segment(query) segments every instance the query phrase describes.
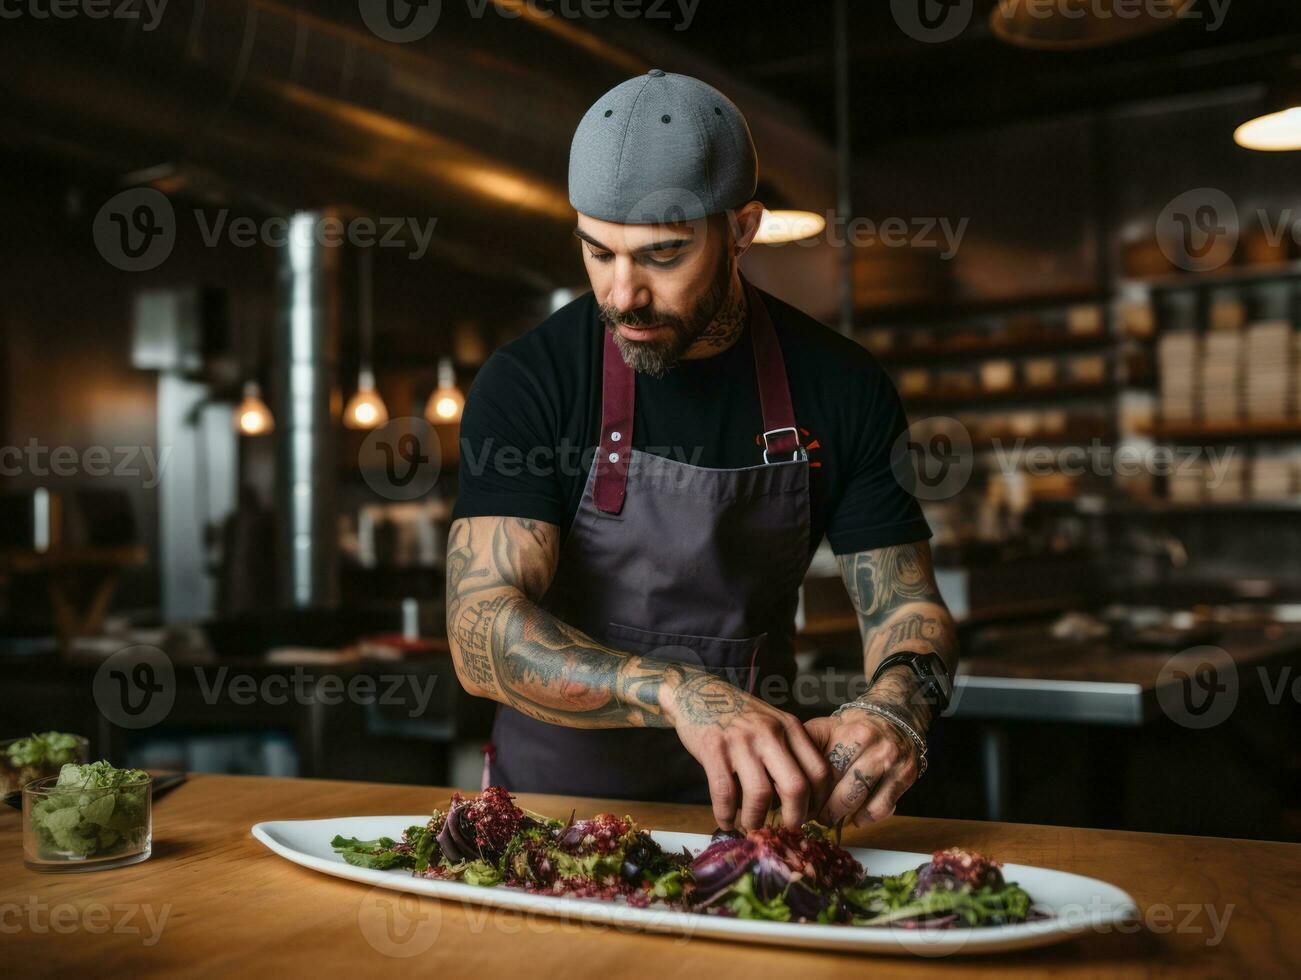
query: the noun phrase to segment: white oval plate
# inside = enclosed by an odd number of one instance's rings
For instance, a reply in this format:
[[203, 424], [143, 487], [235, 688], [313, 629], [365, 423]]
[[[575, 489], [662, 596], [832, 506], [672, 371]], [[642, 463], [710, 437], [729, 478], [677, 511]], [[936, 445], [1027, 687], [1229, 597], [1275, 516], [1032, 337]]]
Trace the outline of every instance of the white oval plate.
[[[1016, 925], [942, 930], [919, 930], [894, 927], [861, 927], [749, 920], [655, 908], [640, 909], [616, 902], [538, 895], [507, 887], [480, 887], [452, 881], [413, 877], [408, 870], [370, 870], [347, 864], [329, 847], [334, 835], [370, 839], [386, 836], [399, 840], [407, 827], [426, 823], [428, 815], [359, 817], [261, 822], [252, 827], [252, 835], [278, 855], [309, 869], [375, 886], [447, 900], [674, 935], [842, 951], [915, 954], [929, 957], [998, 952], [1043, 946], [1089, 932], [1106, 932], [1139, 917], [1134, 900], [1122, 890], [1102, 881], [1060, 871], [1013, 864], [1003, 866], [1006, 880], [1018, 883], [1051, 918]], [[930, 860], [927, 854], [848, 847], [849, 852], [874, 875], [897, 874]], [[710, 843], [708, 835], [652, 831], [652, 835], [666, 850], [698, 852]]]

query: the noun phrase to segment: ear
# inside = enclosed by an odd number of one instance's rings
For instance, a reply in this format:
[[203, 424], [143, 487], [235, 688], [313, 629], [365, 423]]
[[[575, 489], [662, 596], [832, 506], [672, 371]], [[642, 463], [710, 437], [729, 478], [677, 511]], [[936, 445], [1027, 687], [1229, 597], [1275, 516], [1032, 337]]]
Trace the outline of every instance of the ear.
[[751, 245], [759, 230], [764, 208], [761, 202], [754, 200], [733, 211], [731, 217], [731, 221], [734, 238], [734, 248], [737, 255], [743, 254]]

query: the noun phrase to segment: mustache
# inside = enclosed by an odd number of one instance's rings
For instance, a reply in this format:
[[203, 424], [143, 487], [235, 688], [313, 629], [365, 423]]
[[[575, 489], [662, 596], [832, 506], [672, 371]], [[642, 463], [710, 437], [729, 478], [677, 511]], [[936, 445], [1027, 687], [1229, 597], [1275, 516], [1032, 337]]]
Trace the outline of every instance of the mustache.
[[651, 308], [634, 309], [622, 312], [610, 306], [601, 306], [599, 312], [604, 323], [611, 329], [622, 323], [631, 327], [667, 326], [677, 329], [682, 325], [682, 318], [669, 314], [660, 313]]

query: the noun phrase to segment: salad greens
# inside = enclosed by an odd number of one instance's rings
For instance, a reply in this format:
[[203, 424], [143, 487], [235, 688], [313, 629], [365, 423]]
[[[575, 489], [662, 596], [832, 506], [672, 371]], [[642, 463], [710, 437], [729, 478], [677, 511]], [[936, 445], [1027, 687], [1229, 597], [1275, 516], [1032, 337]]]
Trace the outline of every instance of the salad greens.
[[821, 824], [809, 823], [797, 831], [765, 827], [744, 834], [717, 832], [709, 846], [696, 855], [668, 853], [630, 818], [606, 813], [565, 823], [520, 809], [502, 787], [491, 787], [469, 800], [456, 793], [447, 812], [435, 810], [427, 824], [409, 827], [398, 841], [384, 836], [371, 841], [335, 836], [330, 845], [349, 864], [380, 870], [409, 869], [413, 874], [483, 886], [504, 885], [547, 894], [615, 900], [638, 906], [656, 904], [688, 911], [752, 919], [916, 928], [951, 928], [1001, 925], [1040, 918], [1025, 890], [1003, 880], [1000, 864], [974, 852], [955, 848], [936, 852], [930, 862], [895, 876], [870, 876]]
[[31, 826], [41, 849], [52, 856], [85, 858], [144, 848], [150, 834], [148, 806], [149, 774], [140, 769], [116, 769], [105, 761], [84, 765], [66, 764], [61, 768], [56, 783], [35, 801], [30, 814]]

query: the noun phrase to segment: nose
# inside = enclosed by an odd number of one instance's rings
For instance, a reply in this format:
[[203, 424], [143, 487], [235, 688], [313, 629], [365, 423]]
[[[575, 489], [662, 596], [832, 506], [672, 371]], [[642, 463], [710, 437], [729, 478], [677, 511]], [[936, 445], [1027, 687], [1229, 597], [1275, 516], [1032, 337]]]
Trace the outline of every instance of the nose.
[[614, 261], [613, 276], [606, 302], [620, 313], [643, 308], [650, 304], [650, 291], [641, 279], [634, 264], [621, 256]]

